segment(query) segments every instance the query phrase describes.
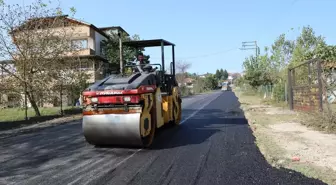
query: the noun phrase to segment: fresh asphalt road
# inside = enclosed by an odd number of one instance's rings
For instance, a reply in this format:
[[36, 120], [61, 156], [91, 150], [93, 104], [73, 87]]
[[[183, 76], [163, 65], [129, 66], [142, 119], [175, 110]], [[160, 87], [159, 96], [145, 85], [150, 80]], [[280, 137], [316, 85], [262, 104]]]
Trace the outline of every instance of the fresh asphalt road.
[[266, 161], [254, 143], [255, 139], [244, 117], [243, 113], [239, 113], [239, 101], [233, 92], [223, 92], [219, 91], [209, 94], [204, 94], [183, 99], [183, 123], [178, 127], [167, 128], [160, 130], [151, 149], [101, 148], [97, 148], [86, 143], [82, 133], [80, 121], [74, 122], [1, 139], [0, 144], [0, 184], [27, 184], [31, 185], [42, 184], [50, 185], [55, 184], [110, 184], [114, 185], [123, 184], [141, 184], [148, 185], [171, 184], [182, 185], [197, 184], [202, 185], [223, 184], [265, 184], [269, 185], [278, 184], [324, 184], [320, 181], [306, 177], [299, 173], [283, 169], [277, 169], [270, 166]]

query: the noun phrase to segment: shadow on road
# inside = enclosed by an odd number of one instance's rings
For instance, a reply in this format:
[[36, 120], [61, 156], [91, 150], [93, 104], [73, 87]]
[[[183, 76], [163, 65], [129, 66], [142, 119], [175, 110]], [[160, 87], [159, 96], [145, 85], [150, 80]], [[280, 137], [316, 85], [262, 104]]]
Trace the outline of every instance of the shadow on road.
[[[246, 118], [240, 107], [240, 102], [233, 92], [226, 92], [222, 93], [219, 97], [197, 113], [180, 126], [167, 129], [158, 134], [157, 138], [151, 150], [159, 150], [171, 148], [186, 147], [199, 145], [200, 150], [210, 142], [212, 146], [208, 154], [207, 159], [213, 158], [217, 157], [217, 163], [220, 163], [227, 173], [226, 183], [231, 184], [237, 184], [250, 182], [250, 184], [314, 184], [326, 184], [319, 180], [307, 177], [297, 172], [283, 168], [273, 168], [266, 160], [255, 143], [255, 138]], [[192, 110], [188, 109], [183, 111], [186, 118], [198, 109]], [[198, 155], [195, 150], [195, 155]]]
[[186, 120], [181, 125], [173, 127], [167, 126], [163, 128], [158, 130], [156, 134], [156, 140], [151, 149], [157, 150], [158, 149], [162, 149], [178, 147], [187, 145], [198, 144], [202, 143], [208, 139], [213, 135], [218, 132], [223, 132], [227, 129], [231, 127], [239, 127], [245, 129], [249, 127], [243, 111], [240, 106], [240, 103], [234, 93], [229, 91], [224, 91], [221, 95], [207, 106], [200, 110], [196, 108], [197, 109], [184, 109], [182, 115], [182, 120]]
[[[243, 115], [236, 116], [235, 113], [231, 113], [225, 112], [219, 109], [205, 109], [200, 111], [194, 116], [190, 118], [185, 122], [178, 126], [172, 127], [165, 127], [157, 131], [155, 143], [151, 149], [164, 149], [178, 147], [188, 145], [198, 144], [202, 143], [208, 139], [213, 135], [218, 132], [224, 132], [227, 128], [233, 127], [248, 128], [247, 121]], [[182, 112], [189, 115], [198, 110], [193, 110], [189, 109]]]
[[[86, 143], [81, 131], [81, 124], [78, 124], [56, 127], [50, 129], [40, 130], [40, 132], [30, 135], [23, 135], [6, 139], [6, 141], [0, 145], [0, 185], [3, 179], [12, 179], [17, 182], [23, 182], [28, 180], [28, 178], [37, 177], [36, 180], [46, 179], [56, 174], [62, 176], [62, 181], [66, 182], [73, 178], [78, 177], [84, 170], [89, 171], [93, 169], [98, 168], [106, 161], [112, 161], [116, 159], [124, 158], [134, 153], [135, 149], [127, 149], [95, 148], [87, 143]], [[86, 165], [89, 166], [93, 165], [97, 162], [96, 166], [92, 166], [92, 169], [88, 168], [82, 168], [78, 169], [77, 167], [88, 162], [88, 161], [92, 161]], [[29, 184], [36, 184], [33, 179]]]

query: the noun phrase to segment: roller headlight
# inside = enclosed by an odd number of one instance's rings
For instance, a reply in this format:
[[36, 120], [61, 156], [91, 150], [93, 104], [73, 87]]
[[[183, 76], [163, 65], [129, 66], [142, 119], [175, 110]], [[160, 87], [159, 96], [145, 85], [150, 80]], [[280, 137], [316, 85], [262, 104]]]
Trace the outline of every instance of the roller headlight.
[[131, 97], [129, 96], [125, 96], [123, 98], [125, 103], [126, 102], [130, 102], [131, 101]]
[[91, 97], [91, 102], [94, 103], [98, 103], [98, 98], [97, 97], [93, 97], [92, 99]]

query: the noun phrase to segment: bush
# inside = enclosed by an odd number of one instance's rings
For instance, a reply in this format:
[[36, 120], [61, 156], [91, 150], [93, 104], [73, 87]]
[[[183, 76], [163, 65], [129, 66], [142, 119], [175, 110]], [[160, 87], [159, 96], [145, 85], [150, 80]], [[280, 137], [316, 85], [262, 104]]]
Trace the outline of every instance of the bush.
[[186, 87], [186, 86], [182, 86], [180, 87], [181, 93], [181, 95], [184, 96], [189, 96], [193, 94], [192, 91], [192, 89]]
[[196, 79], [194, 83], [194, 87], [193, 89], [196, 94], [205, 92], [209, 89], [206, 88], [205, 80], [201, 78], [197, 79]]
[[278, 102], [285, 101], [286, 99], [286, 92], [285, 85], [287, 85], [283, 82], [281, 82], [277, 83], [275, 86], [274, 84], [273, 90], [273, 94], [274, 100]]

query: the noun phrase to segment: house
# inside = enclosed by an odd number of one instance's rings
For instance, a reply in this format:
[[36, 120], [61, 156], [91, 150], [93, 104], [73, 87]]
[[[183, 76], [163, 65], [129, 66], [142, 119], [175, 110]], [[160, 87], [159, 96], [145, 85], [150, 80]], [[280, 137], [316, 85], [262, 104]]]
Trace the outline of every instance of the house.
[[203, 75], [199, 75], [200, 78], [206, 78], [206, 75], [204, 73]]
[[183, 87], [187, 89], [188, 91], [192, 93], [194, 92], [193, 87], [194, 89], [194, 82], [195, 80], [191, 78], [183, 78], [179, 80], [178, 81], [178, 85], [179, 87]]
[[183, 81], [184, 84], [182, 85], [184, 85], [188, 88], [192, 89], [193, 87], [193, 85], [194, 79], [190, 78], [185, 78]]
[[[65, 26], [65, 30], [72, 33], [70, 37], [71, 46], [75, 49], [66, 53], [66, 55], [69, 59], [69, 62], [75, 59], [78, 64], [77, 69], [81, 70], [86, 73], [90, 75], [90, 77], [87, 82], [90, 84], [102, 79], [109, 73], [110, 65], [103, 52], [103, 41], [109, 40], [109, 33], [123, 33], [129, 36], [129, 35], [123, 28], [119, 26], [99, 28], [92, 24], [65, 15], [52, 17], [41, 18], [37, 18], [45, 20], [46, 22], [50, 21], [50, 22], [57, 18], [59, 19], [62, 18], [62, 22]], [[36, 20], [30, 20], [25, 23], [26, 26], [28, 24]], [[58, 25], [51, 29], [55, 30], [60, 29]], [[52, 33], [57, 33], [56, 31]], [[20, 28], [17, 29], [20, 30]]]
[[111, 34], [119, 35], [117, 34], [122, 33], [126, 36], [130, 36], [122, 27], [118, 26], [113, 26], [109, 27], [103, 27], [99, 28], [100, 30], [109, 35], [113, 35]]
[[[129, 35], [122, 27], [118, 26], [99, 28], [92, 24], [73, 18], [72, 18], [67, 15], [61, 15], [61, 16], [38, 18], [34, 19], [30, 19], [23, 24], [10, 34], [16, 34], [12, 39], [16, 45], [20, 44], [20, 34], [24, 35], [24, 33], [30, 26], [26, 25], [34, 25], [37, 21], [42, 22], [48, 25], [57, 19], [62, 19], [62, 25], [56, 25], [56, 24], [51, 27], [43, 27], [43, 25], [38, 25], [39, 27], [37, 30], [43, 33], [47, 29], [53, 33], [57, 34], [59, 29], [65, 30], [66, 33], [71, 33], [68, 39], [70, 45], [72, 49], [68, 51], [64, 52], [64, 57], [68, 63], [69, 62], [73, 64], [73, 69], [71, 70], [80, 71], [88, 75], [89, 77], [86, 82], [87, 85], [91, 84], [104, 78], [109, 75], [112, 69], [111, 65], [108, 61], [103, 51], [103, 41], [107, 41], [109, 38], [109, 33], [121, 33]], [[65, 100], [64, 105], [69, 104], [73, 104], [73, 100]], [[3, 99], [10, 99], [10, 96]], [[32, 27], [35, 31], [36, 31], [36, 27]], [[64, 99], [70, 99], [65, 97]], [[8, 60], [5, 62], [8, 63]]]
[[206, 73], [206, 74], [199, 75], [200, 78], [205, 78], [210, 75], [210, 73]]

